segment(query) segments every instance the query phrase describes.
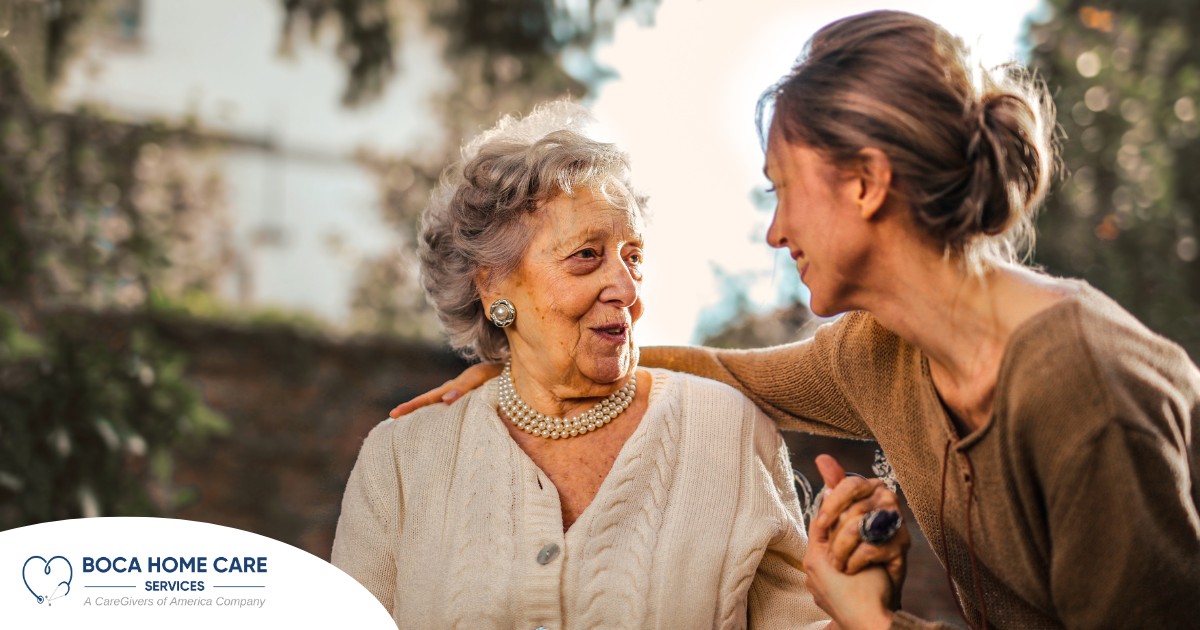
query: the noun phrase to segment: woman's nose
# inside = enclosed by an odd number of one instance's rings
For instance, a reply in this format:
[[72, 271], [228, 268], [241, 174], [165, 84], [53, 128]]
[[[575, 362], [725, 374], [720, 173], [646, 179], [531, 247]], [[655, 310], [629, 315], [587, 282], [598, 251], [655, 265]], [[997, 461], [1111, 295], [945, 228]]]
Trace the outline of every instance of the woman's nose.
[[788, 243], [786, 236], [783, 233], [783, 231], [779, 224], [779, 214], [777, 211], [773, 214], [771, 223], [767, 232], [766, 239], [770, 247], [779, 248], [787, 247]]
[[638, 301], [640, 290], [640, 282], [634, 277], [634, 273], [620, 257], [613, 257], [607, 263], [606, 284], [600, 295], [601, 300], [619, 307], [628, 308]]

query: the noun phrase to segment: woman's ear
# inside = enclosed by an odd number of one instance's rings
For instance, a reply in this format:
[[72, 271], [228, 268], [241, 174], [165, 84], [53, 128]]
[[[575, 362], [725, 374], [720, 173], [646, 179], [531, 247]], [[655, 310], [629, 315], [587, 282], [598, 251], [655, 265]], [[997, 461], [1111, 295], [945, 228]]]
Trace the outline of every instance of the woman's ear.
[[868, 147], [860, 151], [861, 160], [858, 169], [859, 188], [858, 201], [861, 217], [869, 220], [875, 217], [878, 212], [886, 202], [891, 188], [892, 170], [890, 160], [884, 152], [876, 148]]

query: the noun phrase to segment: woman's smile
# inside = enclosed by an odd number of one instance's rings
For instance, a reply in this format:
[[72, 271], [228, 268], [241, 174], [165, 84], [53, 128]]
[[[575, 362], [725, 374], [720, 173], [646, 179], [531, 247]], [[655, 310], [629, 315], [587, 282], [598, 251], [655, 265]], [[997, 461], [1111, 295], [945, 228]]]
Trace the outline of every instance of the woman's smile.
[[630, 326], [625, 323], [615, 323], [590, 328], [601, 340], [620, 346], [626, 344], [629, 340]]

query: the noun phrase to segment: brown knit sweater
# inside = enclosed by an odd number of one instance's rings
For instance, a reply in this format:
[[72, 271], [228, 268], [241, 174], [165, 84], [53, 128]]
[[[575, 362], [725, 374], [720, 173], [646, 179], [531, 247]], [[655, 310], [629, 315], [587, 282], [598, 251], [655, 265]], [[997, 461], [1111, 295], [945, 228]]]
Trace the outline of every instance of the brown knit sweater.
[[[996, 628], [1174, 628], [1200, 625], [1200, 448], [1200, 372], [1180, 347], [1154, 334], [1100, 292], [1080, 282], [1080, 291], [1028, 320], [1012, 334], [1000, 367], [992, 417], [983, 427], [961, 440], [937, 395], [924, 354], [859, 311], [821, 328], [811, 340], [767, 349], [727, 351], [698, 348], [645, 348], [641, 362], [704, 376], [738, 386], [785, 429], [877, 441], [889, 459], [916, 518], [951, 577], [970, 625]], [[923, 627], [925, 623], [903, 612], [896, 617], [895, 627]]]

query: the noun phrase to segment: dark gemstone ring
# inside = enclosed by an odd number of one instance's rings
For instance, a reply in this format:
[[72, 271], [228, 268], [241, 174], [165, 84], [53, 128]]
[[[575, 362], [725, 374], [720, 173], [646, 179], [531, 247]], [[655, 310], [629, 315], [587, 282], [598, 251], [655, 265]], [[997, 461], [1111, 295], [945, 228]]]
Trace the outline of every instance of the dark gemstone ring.
[[892, 539], [899, 530], [902, 524], [902, 518], [900, 512], [893, 510], [872, 510], [864, 515], [859, 525], [860, 538], [865, 542], [877, 546], [885, 544]]

